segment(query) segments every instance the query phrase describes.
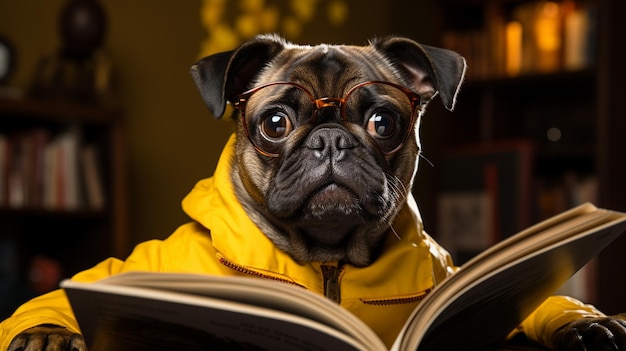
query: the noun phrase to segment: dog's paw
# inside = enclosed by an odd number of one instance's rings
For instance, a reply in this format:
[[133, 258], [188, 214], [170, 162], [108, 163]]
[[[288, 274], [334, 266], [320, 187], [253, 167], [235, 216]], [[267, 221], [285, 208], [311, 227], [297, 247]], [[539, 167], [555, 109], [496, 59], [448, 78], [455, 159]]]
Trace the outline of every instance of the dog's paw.
[[588, 351], [621, 350], [626, 351], [626, 321], [622, 317], [611, 317], [585, 318], [574, 321], [561, 328], [554, 334], [553, 339], [554, 345], [556, 350], [579, 351]]
[[14, 338], [9, 346], [8, 351], [43, 351], [48, 350], [71, 351], [88, 351], [85, 342], [82, 336], [71, 331], [63, 327], [52, 325], [43, 325], [31, 328], [18, 335]]

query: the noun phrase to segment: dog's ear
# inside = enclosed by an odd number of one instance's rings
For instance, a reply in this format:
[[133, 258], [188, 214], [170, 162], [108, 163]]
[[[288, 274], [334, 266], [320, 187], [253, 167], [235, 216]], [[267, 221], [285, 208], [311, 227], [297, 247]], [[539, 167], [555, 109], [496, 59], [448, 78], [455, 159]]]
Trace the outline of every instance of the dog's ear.
[[438, 92], [445, 107], [451, 111], [454, 107], [457, 95], [465, 74], [466, 63], [463, 57], [452, 51], [440, 48], [423, 45], [406, 38], [396, 37], [390, 37], [372, 43], [376, 49], [384, 54], [409, 81], [417, 93], [433, 95]]
[[191, 69], [192, 76], [207, 106], [215, 118], [221, 118], [224, 113], [227, 101], [232, 101], [239, 94], [248, 89], [250, 84], [262, 70], [278, 53], [284, 49], [285, 41], [277, 36], [260, 36], [243, 44], [236, 50], [216, 54], [205, 57], [194, 64]]

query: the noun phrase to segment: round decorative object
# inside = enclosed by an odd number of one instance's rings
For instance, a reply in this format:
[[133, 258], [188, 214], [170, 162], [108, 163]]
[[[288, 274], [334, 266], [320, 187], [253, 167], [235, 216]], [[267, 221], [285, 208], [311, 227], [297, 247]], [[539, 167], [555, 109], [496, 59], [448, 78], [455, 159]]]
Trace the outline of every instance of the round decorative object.
[[62, 10], [60, 21], [60, 32], [63, 43], [63, 54], [67, 57], [77, 59], [85, 59], [90, 57], [97, 48], [99, 48], [103, 41], [106, 29], [106, 18], [104, 10], [99, 2], [95, 0], [69, 0]]
[[15, 63], [15, 54], [14, 49], [11, 43], [6, 39], [0, 36], [0, 83], [4, 83], [13, 71]]

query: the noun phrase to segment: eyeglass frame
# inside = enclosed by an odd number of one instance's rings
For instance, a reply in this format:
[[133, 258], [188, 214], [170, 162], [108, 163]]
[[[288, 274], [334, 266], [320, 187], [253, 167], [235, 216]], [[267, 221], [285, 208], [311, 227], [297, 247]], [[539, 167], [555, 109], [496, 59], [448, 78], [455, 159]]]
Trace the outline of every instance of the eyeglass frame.
[[297, 83], [286, 81], [277, 81], [264, 84], [250, 89], [238, 95], [236, 100], [233, 104], [234, 108], [240, 111], [242, 121], [247, 138], [249, 139], [256, 151], [265, 156], [275, 158], [279, 157], [281, 154], [268, 152], [257, 146], [250, 134], [246, 120], [245, 111], [248, 101], [253, 94], [267, 87], [278, 85], [288, 85], [296, 87], [305, 93], [310, 99], [314, 106], [311, 123], [315, 123], [317, 117], [317, 113], [320, 109], [328, 107], [336, 107], [340, 109], [340, 113], [343, 121], [349, 123], [345, 112], [347, 100], [353, 92], [362, 87], [375, 84], [380, 84], [390, 86], [396, 88], [404, 93], [409, 100], [412, 110], [408, 128], [401, 142], [393, 150], [382, 153], [387, 156], [392, 155], [398, 151], [405, 143], [409, 135], [415, 124], [420, 108], [426, 105], [427, 101], [422, 101], [421, 95], [401, 85], [390, 82], [374, 80], [360, 83], [350, 88], [343, 98], [337, 98], [325, 97], [316, 99], [310, 91], [301, 85]]

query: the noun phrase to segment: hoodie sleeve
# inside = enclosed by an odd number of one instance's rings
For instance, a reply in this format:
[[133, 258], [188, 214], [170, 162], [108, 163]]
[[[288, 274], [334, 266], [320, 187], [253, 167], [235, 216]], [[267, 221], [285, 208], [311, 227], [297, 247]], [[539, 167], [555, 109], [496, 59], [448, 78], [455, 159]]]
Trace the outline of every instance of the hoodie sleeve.
[[[16, 310], [13, 315], [0, 324], [0, 350], [6, 350], [15, 336], [25, 330], [38, 325], [45, 324], [52, 324], [66, 327], [75, 332], [79, 332], [78, 326], [64, 291], [59, 289], [35, 298], [25, 303]], [[92, 268], [76, 275], [72, 279], [85, 282], [94, 281], [105, 277], [115, 273], [123, 266], [123, 262], [113, 258], [109, 258]]]
[[[5, 350], [16, 335], [32, 327], [43, 324], [52, 324], [66, 327], [75, 332], [80, 333], [79, 328], [65, 293], [61, 288], [49, 293], [36, 297], [20, 306], [11, 316], [0, 324], [0, 350]], [[163, 258], [162, 241], [152, 240], [137, 245], [126, 261], [113, 258], [106, 259], [95, 266], [79, 273], [72, 277], [72, 280], [83, 282], [93, 282], [121, 272], [133, 270], [159, 270]]]
[[577, 319], [589, 317], [597, 317], [604, 316], [604, 314], [591, 305], [585, 304], [573, 298], [565, 296], [551, 296], [530, 315], [526, 318], [515, 332], [523, 332], [529, 339], [534, 341], [551, 349], [553, 348], [552, 341], [553, 334], [561, 327]]
[[[125, 261], [114, 258], [107, 259], [93, 267], [74, 275], [71, 280], [82, 282], [94, 282], [115, 274], [132, 271], [177, 272], [185, 272], [223, 274], [229, 269], [215, 260], [215, 252], [212, 246], [209, 230], [193, 221], [181, 226], [165, 240], [150, 240], [137, 245]], [[66, 327], [75, 332], [80, 332], [79, 328], [64, 291], [59, 289], [35, 298], [27, 302], [18, 308], [11, 317], [0, 323], [0, 350], [6, 350], [9, 344], [14, 337], [25, 330], [41, 324], [53, 324]]]

